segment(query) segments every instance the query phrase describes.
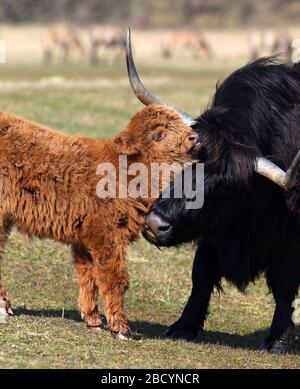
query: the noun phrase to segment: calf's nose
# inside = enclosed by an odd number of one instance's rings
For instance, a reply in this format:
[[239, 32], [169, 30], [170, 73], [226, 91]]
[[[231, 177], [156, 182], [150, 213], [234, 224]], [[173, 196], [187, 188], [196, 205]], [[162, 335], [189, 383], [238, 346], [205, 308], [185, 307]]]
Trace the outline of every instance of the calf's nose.
[[169, 223], [165, 220], [164, 220], [159, 216], [153, 212], [151, 212], [146, 216], [145, 220], [146, 224], [146, 229], [148, 229], [157, 237], [161, 236], [165, 234], [170, 231], [171, 227], [170, 223]]
[[188, 148], [188, 150], [192, 149], [198, 142], [199, 144], [199, 135], [195, 132], [193, 133], [192, 133], [186, 137], [184, 142], [186, 147]]
[[190, 135], [188, 138], [189, 141], [195, 144], [198, 142], [198, 134], [194, 133], [195, 134]]

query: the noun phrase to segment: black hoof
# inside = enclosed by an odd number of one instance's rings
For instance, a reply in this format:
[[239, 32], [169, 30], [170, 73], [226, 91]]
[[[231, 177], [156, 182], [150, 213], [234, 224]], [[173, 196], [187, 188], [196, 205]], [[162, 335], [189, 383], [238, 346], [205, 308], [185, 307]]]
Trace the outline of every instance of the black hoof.
[[198, 336], [198, 332], [192, 329], [186, 328], [180, 328], [170, 327], [161, 335], [165, 338], [174, 339], [172, 340], [177, 340], [194, 341]]
[[276, 341], [270, 350], [270, 354], [281, 355], [289, 354], [292, 352], [292, 348], [290, 344], [281, 343], [279, 340], [277, 343]]
[[283, 355], [288, 354], [292, 352], [292, 346], [294, 339], [295, 335], [294, 334], [294, 327], [289, 327], [281, 336], [281, 337], [276, 340], [271, 341], [267, 338], [264, 342], [260, 348], [260, 350], [267, 350], [271, 354], [279, 355]]

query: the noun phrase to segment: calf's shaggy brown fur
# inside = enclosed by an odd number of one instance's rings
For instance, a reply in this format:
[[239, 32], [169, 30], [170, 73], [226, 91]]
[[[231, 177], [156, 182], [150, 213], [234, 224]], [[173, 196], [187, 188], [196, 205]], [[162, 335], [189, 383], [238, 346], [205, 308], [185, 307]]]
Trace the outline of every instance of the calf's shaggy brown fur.
[[[175, 112], [158, 105], [150, 105], [134, 116], [125, 130], [110, 140], [100, 140], [72, 136], [14, 117], [7, 113], [0, 113], [0, 260], [10, 230], [14, 225], [21, 233], [42, 238], [49, 238], [71, 245], [80, 288], [79, 303], [82, 318], [88, 326], [98, 329], [102, 326], [98, 311], [98, 292], [102, 297], [108, 325], [111, 332], [121, 338], [129, 337], [129, 329], [125, 316], [123, 302], [124, 294], [128, 286], [128, 277], [126, 269], [126, 251], [129, 244], [136, 239], [144, 224], [144, 216], [152, 199], [114, 198], [100, 199], [95, 192], [99, 178], [96, 174], [97, 166], [103, 162], [113, 163], [118, 171], [119, 155], [124, 153], [128, 158], [128, 165], [134, 162], [142, 162], [148, 166], [153, 162], [187, 162], [189, 158], [187, 152], [194, 146], [195, 138], [190, 128], [186, 126]], [[0, 280], [0, 304], [6, 307], [6, 314], [12, 313], [3, 282]]]

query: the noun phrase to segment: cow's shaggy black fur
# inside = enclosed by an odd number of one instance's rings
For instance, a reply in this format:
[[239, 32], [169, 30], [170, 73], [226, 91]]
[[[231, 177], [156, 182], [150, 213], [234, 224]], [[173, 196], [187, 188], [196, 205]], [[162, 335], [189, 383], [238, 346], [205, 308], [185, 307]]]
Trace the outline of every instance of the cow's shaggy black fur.
[[211, 294], [215, 287], [220, 288], [221, 278], [225, 278], [244, 291], [249, 282], [253, 281], [263, 272], [275, 299], [276, 307], [270, 333], [261, 347], [275, 353], [289, 352], [294, 325], [292, 319], [292, 303], [298, 291], [300, 280], [300, 236], [299, 197], [300, 179], [293, 191], [287, 192], [256, 173], [254, 169], [256, 156], [264, 156], [286, 170], [300, 147], [300, 73], [297, 69], [278, 63], [272, 58], [258, 60], [236, 71], [217, 87], [211, 106], [196, 121], [195, 130], [200, 134], [201, 146], [198, 150], [198, 156], [205, 165], [205, 205], [199, 210], [186, 210], [186, 199], [158, 199], [150, 211], [171, 226], [169, 230], [165, 228], [153, 238], [146, 236], [157, 244], [169, 246], [197, 239], [198, 245], [193, 268], [193, 289], [188, 302], [180, 319], [167, 330], [166, 335], [175, 338], [193, 339], [203, 327]]

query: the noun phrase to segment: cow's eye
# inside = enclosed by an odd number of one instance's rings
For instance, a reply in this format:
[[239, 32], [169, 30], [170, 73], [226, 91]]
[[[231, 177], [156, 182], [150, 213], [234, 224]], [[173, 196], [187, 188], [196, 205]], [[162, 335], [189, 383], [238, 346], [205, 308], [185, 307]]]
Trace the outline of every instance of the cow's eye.
[[159, 134], [155, 134], [153, 138], [155, 142], [156, 140], [157, 142], [162, 140], [165, 136], [163, 133], [157, 133]]

